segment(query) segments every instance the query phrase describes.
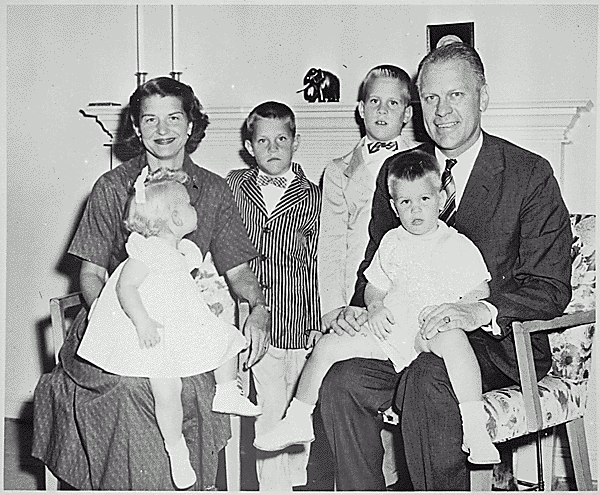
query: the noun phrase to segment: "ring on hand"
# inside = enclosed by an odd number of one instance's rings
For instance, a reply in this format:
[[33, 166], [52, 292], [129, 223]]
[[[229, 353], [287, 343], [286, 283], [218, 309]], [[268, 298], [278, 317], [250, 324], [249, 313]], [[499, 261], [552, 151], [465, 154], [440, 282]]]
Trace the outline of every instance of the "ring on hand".
[[449, 316], [445, 316], [443, 319], [443, 321], [447, 324], [449, 324], [451, 320]]

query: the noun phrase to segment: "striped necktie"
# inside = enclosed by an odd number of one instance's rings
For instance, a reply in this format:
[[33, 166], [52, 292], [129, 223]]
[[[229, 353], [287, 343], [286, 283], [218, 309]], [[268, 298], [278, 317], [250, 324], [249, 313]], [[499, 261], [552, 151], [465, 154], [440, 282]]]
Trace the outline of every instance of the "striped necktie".
[[453, 177], [451, 171], [452, 167], [457, 163], [457, 159], [447, 159], [445, 169], [442, 175], [442, 186], [447, 194], [447, 200], [444, 207], [439, 216], [439, 218], [445, 222], [449, 226], [454, 226], [456, 211], [456, 202], [455, 198], [456, 194], [456, 189]]

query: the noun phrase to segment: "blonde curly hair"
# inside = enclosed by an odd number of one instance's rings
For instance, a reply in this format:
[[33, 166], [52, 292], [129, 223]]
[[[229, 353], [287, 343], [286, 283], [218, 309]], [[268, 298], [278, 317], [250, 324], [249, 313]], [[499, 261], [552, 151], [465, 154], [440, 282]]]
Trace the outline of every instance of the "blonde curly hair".
[[141, 203], [136, 202], [135, 193], [131, 194], [126, 207], [124, 218], [125, 228], [130, 232], [136, 232], [147, 238], [154, 236], [168, 228], [168, 220], [175, 205], [174, 196], [170, 193], [179, 185], [185, 185], [189, 180], [189, 176], [182, 170], [159, 169], [155, 172], [149, 174], [144, 184], [145, 202]]

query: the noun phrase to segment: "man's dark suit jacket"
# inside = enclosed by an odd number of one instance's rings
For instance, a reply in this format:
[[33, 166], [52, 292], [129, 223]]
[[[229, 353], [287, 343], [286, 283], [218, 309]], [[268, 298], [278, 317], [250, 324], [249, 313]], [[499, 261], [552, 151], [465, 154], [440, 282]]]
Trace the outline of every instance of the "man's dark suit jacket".
[[[481, 252], [492, 276], [488, 301], [498, 309], [497, 321], [503, 334], [492, 338], [490, 333], [478, 330], [468, 335], [486, 343], [477, 347], [477, 352], [487, 352], [490, 360], [509, 377], [518, 382], [518, 376], [511, 324], [514, 320], [549, 319], [562, 314], [571, 297], [571, 270], [570, 249], [572, 238], [568, 213], [550, 165], [545, 159], [500, 138], [484, 133], [482, 146], [471, 173], [457, 211], [455, 228], [474, 242]], [[384, 234], [399, 225], [399, 220], [391, 208], [387, 184], [387, 171], [391, 157], [384, 163], [378, 176], [369, 228], [370, 240], [360, 268], [352, 305], [364, 306], [365, 270], [369, 265]], [[531, 337], [538, 379], [543, 377], [550, 368], [551, 352], [546, 334], [537, 333]], [[433, 143], [425, 143], [417, 148], [432, 154], [436, 153]]]

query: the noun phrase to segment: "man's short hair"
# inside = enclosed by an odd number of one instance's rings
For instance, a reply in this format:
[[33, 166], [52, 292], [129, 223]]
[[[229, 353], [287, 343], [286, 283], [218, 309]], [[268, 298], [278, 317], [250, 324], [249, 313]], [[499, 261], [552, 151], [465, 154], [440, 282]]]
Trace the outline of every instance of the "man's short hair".
[[484, 67], [480, 57], [476, 50], [469, 45], [461, 42], [456, 42], [444, 45], [432, 51], [423, 58], [419, 65], [416, 84], [418, 89], [420, 87], [421, 77], [424, 67], [430, 65], [456, 60], [463, 60], [470, 66], [478, 82], [478, 89], [484, 86], [486, 82]]
[[429, 174], [434, 174], [439, 182], [440, 190], [442, 186], [439, 167], [435, 156], [420, 150], [413, 150], [398, 154], [390, 158], [390, 163], [388, 164], [387, 181], [388, 189], [391, 194], [394, 184], [399, 180], [413, 181], [421, 178]]
[[380, 65], [369, 70], [362, 82], [359, 89], [358, 101], [364, 102], [368, 94], [369, 85], [377, 78], [387, 78], [396, 79], [402, 87], [403, 95], [405, 99], [405, 103], [409, 104], [411, 100], [410, 88], [411, 82], [410, 76], [402, 69], [393, 65]]
[[295, 138], [296, 130], [295, 115], [290, 107], [282, 103], [274, 101], [267, 101], [255, 107], [250, 113], [246, 119], [245, 124], [245, 140], [252, 140], [254, 133], [255, 123], [258, 118], [271, 119], [287, 120], [292, 134]]

